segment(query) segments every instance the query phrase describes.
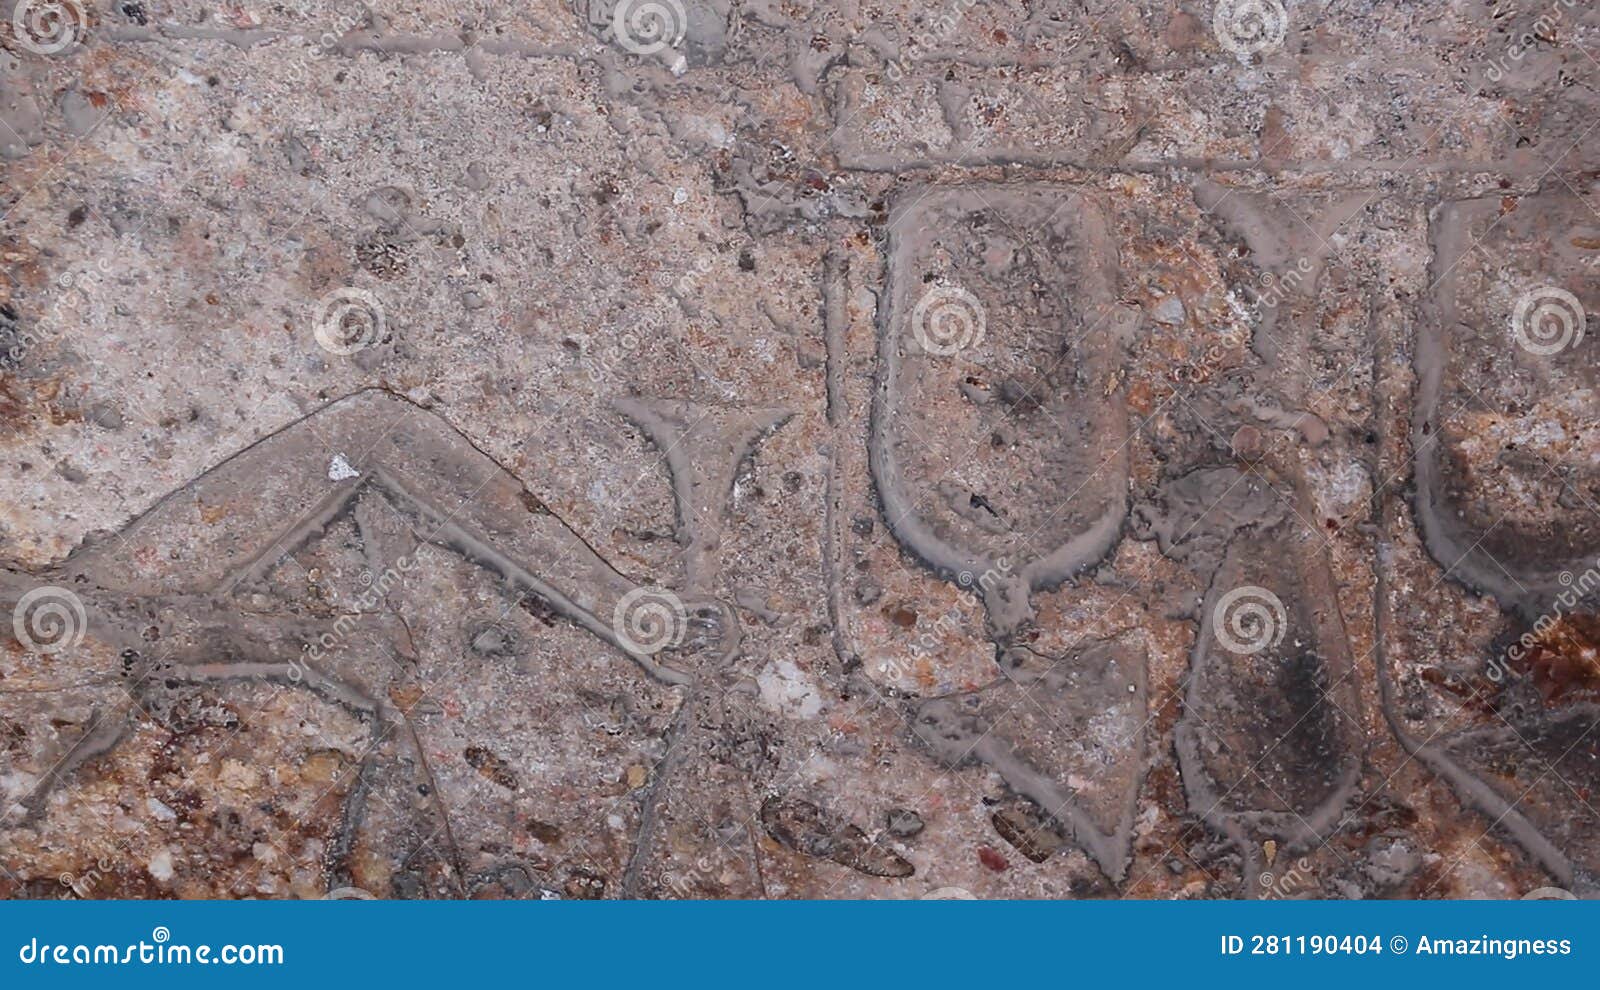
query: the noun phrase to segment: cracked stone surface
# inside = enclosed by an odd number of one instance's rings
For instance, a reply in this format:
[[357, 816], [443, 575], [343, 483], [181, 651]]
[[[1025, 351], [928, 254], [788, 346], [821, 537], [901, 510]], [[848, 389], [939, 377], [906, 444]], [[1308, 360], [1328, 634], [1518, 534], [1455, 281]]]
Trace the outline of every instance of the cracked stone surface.
[[759, 0], [385, 1], [0, 0], [0, 895], [16, 898], [924, 898], [1507, 898], [1600, 893], [1600, 11], [1582, 1], [988, 0], [764, 3]]

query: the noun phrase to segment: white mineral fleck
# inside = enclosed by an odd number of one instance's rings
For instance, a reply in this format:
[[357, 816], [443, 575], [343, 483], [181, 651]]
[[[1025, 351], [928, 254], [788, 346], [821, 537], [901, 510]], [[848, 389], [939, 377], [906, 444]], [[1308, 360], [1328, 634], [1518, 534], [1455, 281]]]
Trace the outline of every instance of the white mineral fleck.
[[336, 482], [359, 476], [359, 472], [354, 469], [342, 454], [337, 454], [332, 459], [328, 468], [328, 479]]
[[166, 849], [162, 849], [153, 855], [147, 865], [148, 872], [154, 879], [164, 882], [171, 879], [174, 873], [171, 851]]

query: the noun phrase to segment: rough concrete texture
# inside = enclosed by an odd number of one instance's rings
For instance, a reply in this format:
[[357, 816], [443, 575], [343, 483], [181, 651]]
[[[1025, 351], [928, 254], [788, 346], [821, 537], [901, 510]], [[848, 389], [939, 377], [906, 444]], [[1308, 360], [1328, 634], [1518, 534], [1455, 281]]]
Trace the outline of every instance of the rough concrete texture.
[[1543, 888], [1592, 895], [1600, 872], [1600, 445], [1595, 316], [1600, 302], [1600, 11], [1583, 0], [929, 0], [238, 1], [0, 0], [0, 607], [0, 894], [12, 897], [1520, 897]]

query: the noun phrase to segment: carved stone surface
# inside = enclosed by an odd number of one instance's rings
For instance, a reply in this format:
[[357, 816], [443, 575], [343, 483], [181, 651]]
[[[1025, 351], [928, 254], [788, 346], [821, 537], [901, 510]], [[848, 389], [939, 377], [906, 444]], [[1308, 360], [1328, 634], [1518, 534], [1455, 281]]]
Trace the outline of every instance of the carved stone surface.
[[952, 897], [1518, 897], [1543, 886], [1594, 894], [1600, 869], [1600, 456], [1595, 349], [1600, 343], [1600, 12], [1591, 4], [1249, 4], [1128, 0], [1105, 4], [759, 4], [566, 0], [517, 4], [53, 3], [78, 17], [33, 18], [14, 0], [0, 8], [0, 897], [883, 898]]

